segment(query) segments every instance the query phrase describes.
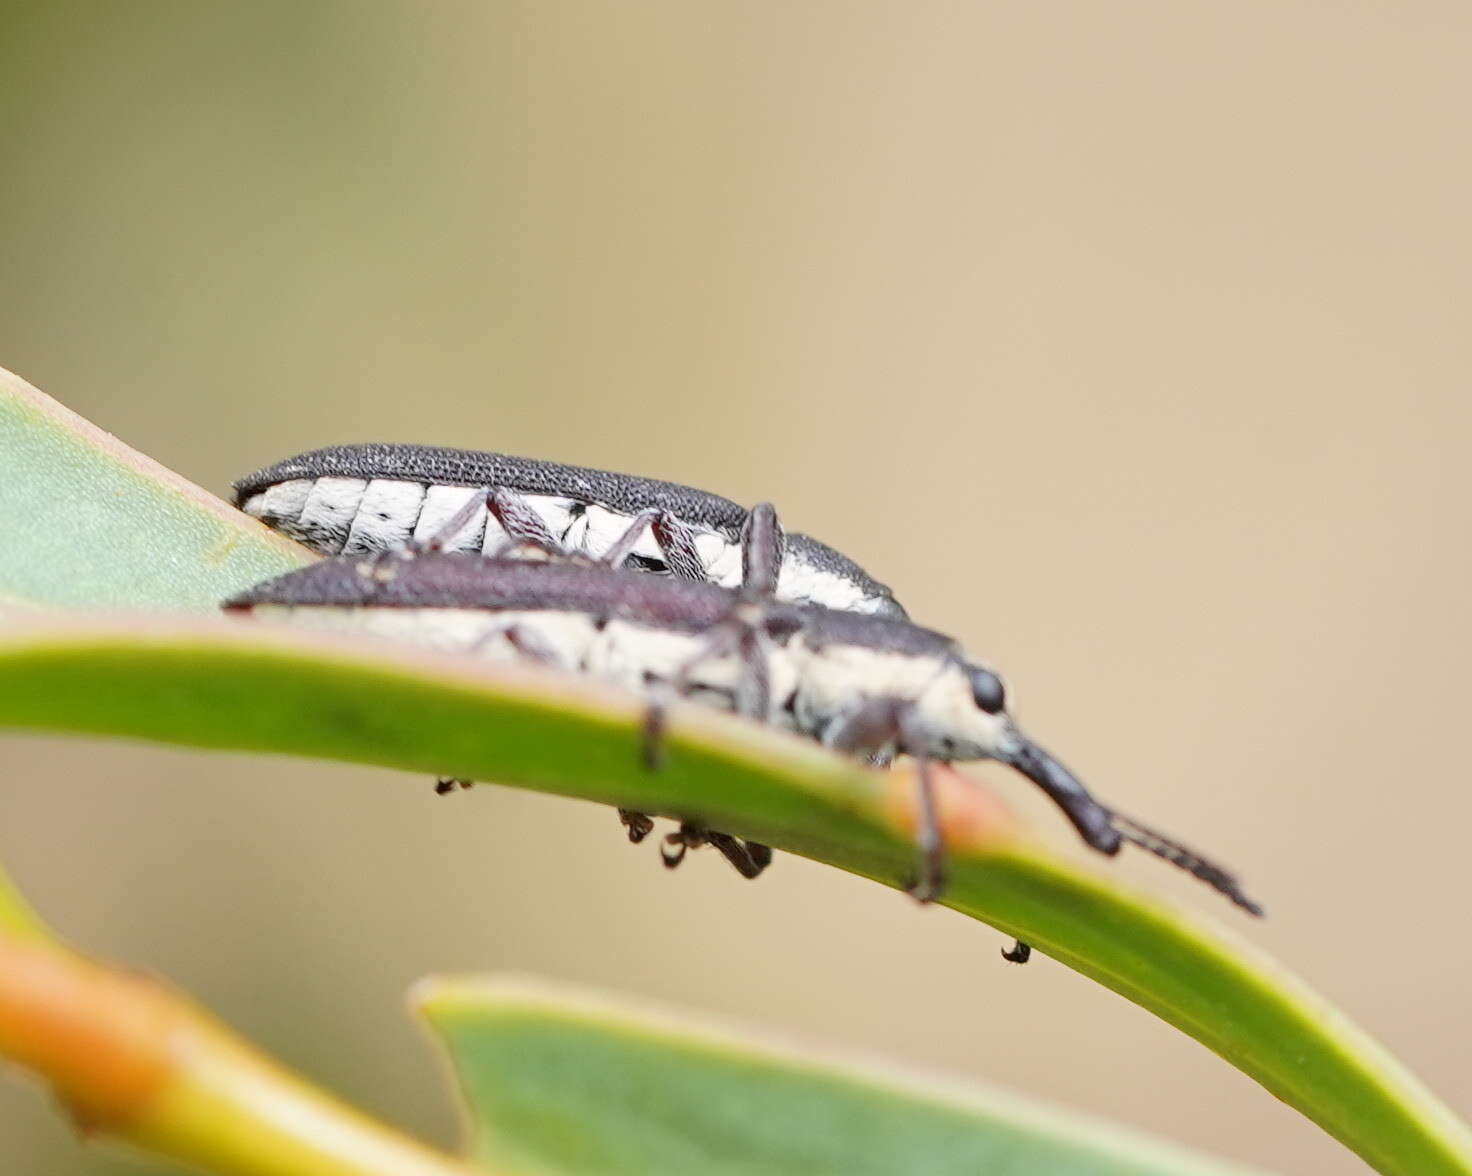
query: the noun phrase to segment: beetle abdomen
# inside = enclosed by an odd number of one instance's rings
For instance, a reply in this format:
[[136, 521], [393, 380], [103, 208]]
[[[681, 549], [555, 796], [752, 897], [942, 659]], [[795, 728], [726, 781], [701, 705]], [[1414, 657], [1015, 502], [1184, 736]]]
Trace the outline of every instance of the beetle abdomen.
[[[568, 551], [594, 558], [602, 556], [643, 509], [665, 510], [687, 528], [710, 582], [734, 589], [742, 580], [740, 532], [747, 512], [726, 498], [672, 483], [499, 454], [421, 446], [368, 444], [327, 448], [293, 457], [240, 480], [235, 486], [236, 505], [265, 524], [325, 555], [371, 553], [433, 538], [470, 496], [489, 487], [511, 491], [540, 518], [548, 533]], [[854, 562], [818, 540], [790, 533], [776, 591], [780, 599], [901, 619], [906, 616], [889, 591]], [[508, 537], [494, 516], [482, 505], [457, 535], [442, 544], [445, 550], [494, 554]], [[633, 550], [632, 556], [645, 571], [669, 571], [655, 535], [646, 530]]]
[[[312, 479], [293, 479], [266, 487], [240, 501], [242, 511], [324, 555], [364, 554], [401, 548], [412, 539], [423, 541], [435, 536], [476, 490], [470, 487], [433, 485], [388, 478], [362, 479], [328, 476]], [[509, 538], [496, 520], [482, 505], [463, 528], [444, 543], [444, 550], [490, 554]], [[525, 496], [524, 500], [559, 541], [567, 543], [583, 512], [580, 504], [559, 496]], [[602, 543], [605, 549], [617, 534]]]

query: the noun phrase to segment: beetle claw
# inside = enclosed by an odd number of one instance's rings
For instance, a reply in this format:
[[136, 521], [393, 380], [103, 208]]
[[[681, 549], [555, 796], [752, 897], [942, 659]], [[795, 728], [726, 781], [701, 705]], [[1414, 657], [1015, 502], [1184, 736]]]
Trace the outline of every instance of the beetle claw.
[[1015, 964], [1026, 964], [1031, 957], [1032, 949], [1029, 944], [1019, 939], [1014, 941], [1013, 947], [1002, 949], [1001, 953], [1004, 959]]
[[650, 817], [644, 814], [625, 809], [618, 809], [618, 815], [625, 828], [630, 842], [636, 844], [642, 842], [649, 834], [653, 830], [654, 824]]

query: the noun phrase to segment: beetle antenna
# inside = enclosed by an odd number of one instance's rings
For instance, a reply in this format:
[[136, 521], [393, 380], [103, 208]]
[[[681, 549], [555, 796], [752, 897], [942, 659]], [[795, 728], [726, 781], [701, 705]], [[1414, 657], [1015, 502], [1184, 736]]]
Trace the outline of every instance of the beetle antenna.
[[1263, 908], [1244, 894], [1239, 881], [1233, 873], [1203, 857], [1195, 851], [1132, 818], [1111, 810], [1110, 815], [1125, 840], [1156, 855], [1191, 874], [1224, 895], [1235, 904], [1255, 916], [1261, 917], [1264, 913]]

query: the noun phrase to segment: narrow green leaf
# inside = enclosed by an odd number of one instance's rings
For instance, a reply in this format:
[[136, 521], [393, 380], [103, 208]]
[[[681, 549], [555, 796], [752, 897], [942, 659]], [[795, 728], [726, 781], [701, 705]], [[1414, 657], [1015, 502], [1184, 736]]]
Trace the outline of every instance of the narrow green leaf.
[[75, 608], [139, 608], [212, 613], [225, 596], [310, 561], [307, 553], [81, 419], [11, 373], [0, 369], [0, 556], [0, 621], [10, 615], [15, 604]]
[[[192, 746], [314, 756], [515, 785], [663, 815], [687, 817], [899, 887], [913, 869], [906, 774], [865, 770], [802, 740], [697, 706], [674, 707], [665, 768], [646, 772], [638, 755], [640, 703], [633, 697], [548, 673], [483, 666], [461, 658], [314, 638], [240, 623], [161, 621], [121, 625], [17, 626], [0, 636], [0, 727], [124, 736]], [[1104, 873], [1081, 869], [1025, 835], [979, 789], [948, 775], [941, 793], [950, 875], [945, 903], [1039, 947], [1044, 953], [1113, 989], [1198, 1039], [1329, 1131], [1383, 1172], [1417, 1176], [1472, 1173], [1472, 1132], [1370, 1037], [1272, 960], [1196, 915], [1144, 898]]]
[[449, 979], [422, 984], [414, 999], [448, 1054], [469, 1114], [471, 1158], [492, 1168], [542, 1176], [843, 1176], [975, 1176], [979, 1173], [1045, 1173], [1049, 1176], [1248, 1176], [1247, 1170], [1091, 1119], [1054, 1110], [1002, 1091], [900, 1082], [884, 1072], [754, 1044], [734, 1033], [528, 984]]
[[[14, 376], [0, 371], [0, 603], [0, 727], [124, 736], [195, 746], [309, 755], [517, 785], [659, 814], [691, 818], [893, 885], [903, 885], [913, 867], [908, 786], [903, 775], [864, 771], [810, 744], [700, 708], [677, 708], [667, 768], [653, 775], [638, 766], [638, 701], [582, 683], [525, 672], [497, 671], [407, 651], [334, 645], [212, 621], [45, 628], [14, 604], [212, 610], [215, 601], [252, 582], [305, 561], [304, 553], [68, 412]], [[951, 876], [946, 904], [1019, 937], [1162, 1017], [1220, 1054], [1388, 1174], [1472, 1176], [1472, 1132], [1379, 1045], [1273, 961], [1205, 921], [1132, 894], [1104, 875], [1080, 870], [1019, 833], [983, 792], [950, 779], [944, 797]]]

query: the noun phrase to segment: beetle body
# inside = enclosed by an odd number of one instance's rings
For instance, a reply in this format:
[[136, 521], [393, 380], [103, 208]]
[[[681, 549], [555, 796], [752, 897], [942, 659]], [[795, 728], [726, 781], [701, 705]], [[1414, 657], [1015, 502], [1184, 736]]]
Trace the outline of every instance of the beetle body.
[[[226, 608], [301, 627], [370, 635], [500, 662], [528, 661], [527, 646], [545, 651], [539, 659], [552, 667], [599, 677], [642, 693], [674, 683], [684, 665], [693, 666], [681, 692], [734, 709], [741, 667], [735, 650], [697, 660], [710, 632], [733, 612], [736, 597], [727, 589], [580, 563], [478, 558], [461, 553], [423, 553], [402, 561], [355, 557], [327, 560], [261, 585], [227, 603]], [[769, 697], [758, 720], [822, 740], [831, 727], [865, 698], [877, 696], [913, 698], [924, 719], [916, 730], [935, 731], [934, 740], [908, 750], [946, 759], [988, 758], [999, 744], [998, 720], [971, 706], [965, 659], [952, 639], [914, 625], [812, 606], [778, 607], [779, 635], [768, 637]], [[513, 632], [525, 638], [520, 644], [502, 638]]]
[[1187, 869], [1251, 912], [1259, 913], [1229, 872], [1097, 802], [1065, 767], [1025, 735], [1007, 712], [1001, 681], [992, 670], [968, 657], [953, 639], [907, 622], [808, 605], [765, 603], [718, 586], [568, 561], [541, 562], [487, 558], [461, 553], [426, 552], [403, 557], [338, 557], [266, 582], [225, 603], [226, 610], [302, 627], [382, 637], [498, 661], [530, 661], [607, 680], [641, 693], [657, 705], [666, 695], [679, 695], [743, 713], [849, 752], [909, 754], [921, 762], [922, 809], [932, 813], [920, 832], [928, 863], [916, 893], [931, 898], [939, 887], [939, 837], [933, 819], [925, 762], [993, 759], [1012, 765], [1039, 785], [1062, 810], [1088, 845], [1110, 855], [1130, 840]]
[[[742, 580], [741, 532], [749, 512], [726, 498], [674, 483], [501, 454], [418, 445], [364, 444], [319, 449], [291, 458], [237, 481], [234, 502], [245, 512], [324, 555], [374, 553], [428, 540], [478, 492], [492, 488], [516, 495], [551, 540], [569, 552], [600, 558], [640, 512], [653, 510], [674, 521], [688, 537], [700, 566], [687, 577], [736, 588]], [[889, 589], [833, 548], [802, 534], [789, 534], [774, 591], [780, 599], [897, 618], [906, 616]], [[511, 537], [494, 512], [483, 507], [441, 545], [448, 551], [494, 552]], [[653, 528], [633, 547], [633, 565], [651, 571], [669, 571], [672, 553]]]

